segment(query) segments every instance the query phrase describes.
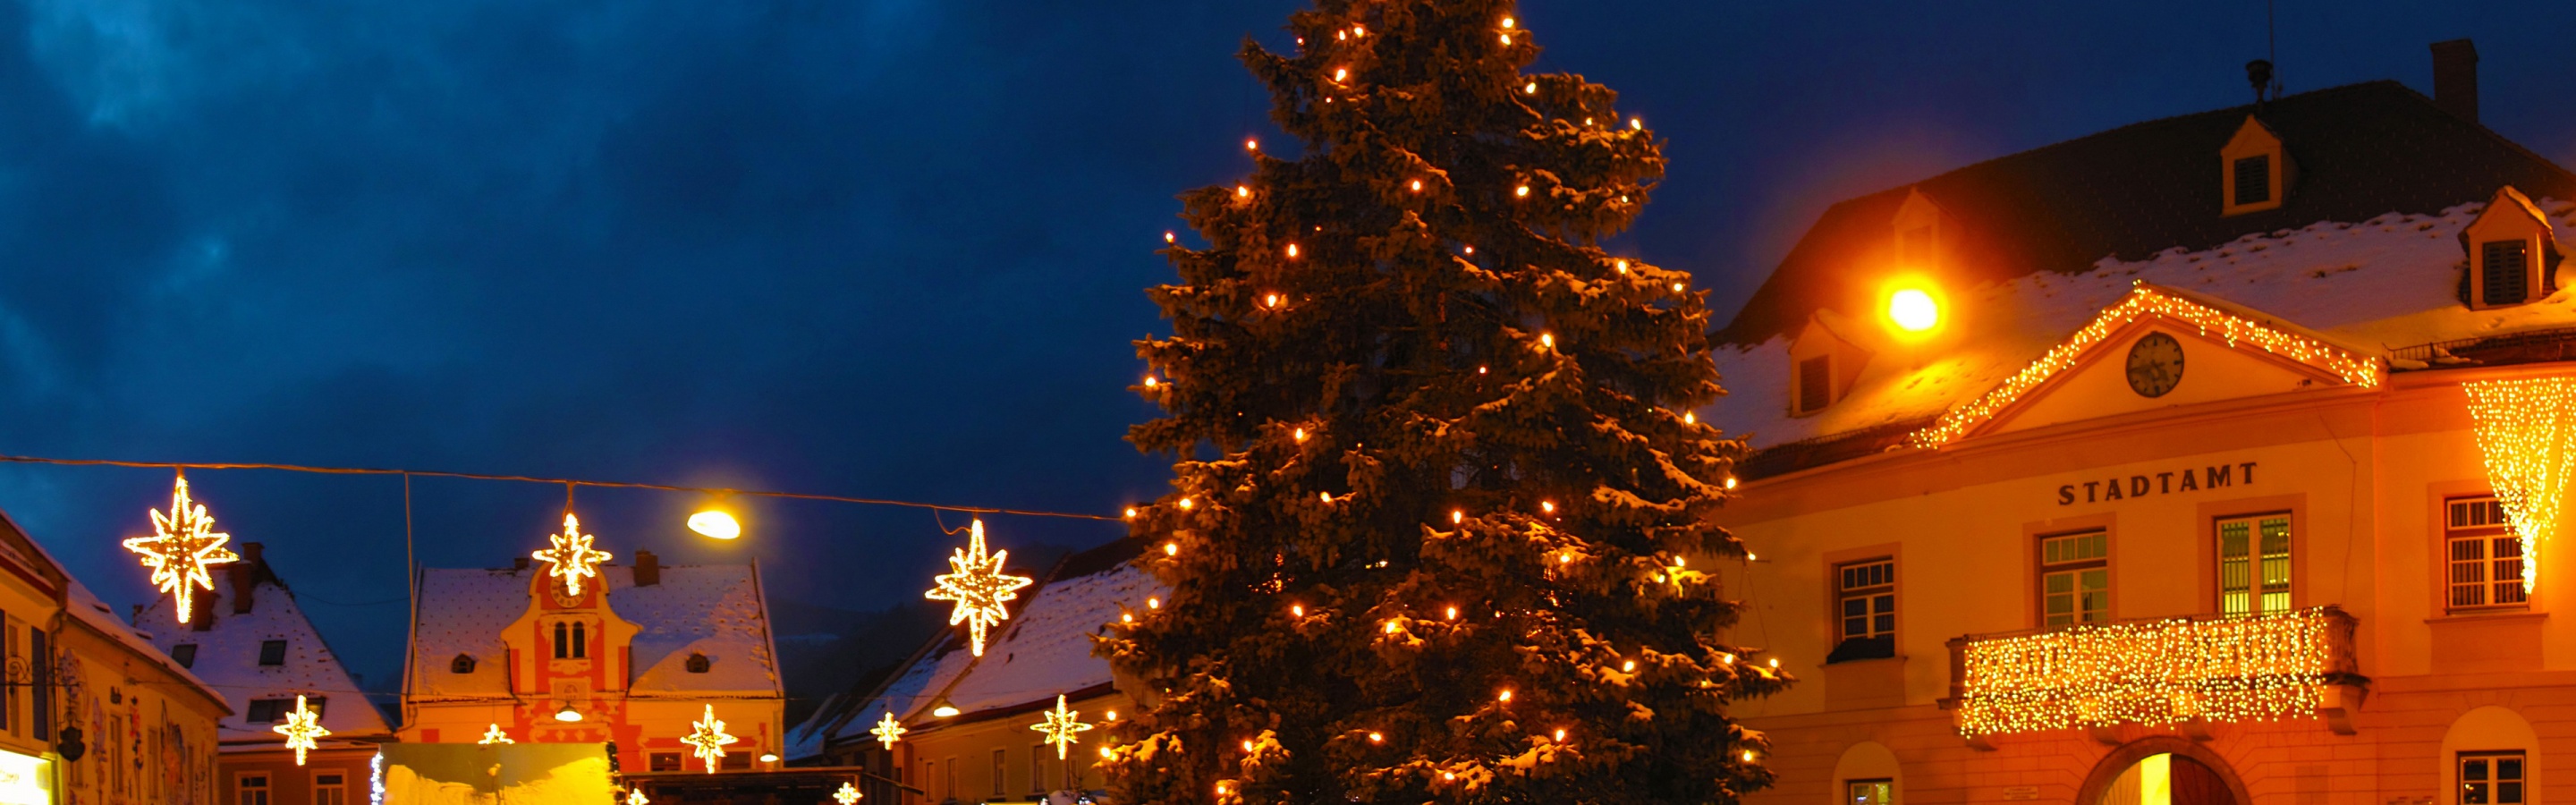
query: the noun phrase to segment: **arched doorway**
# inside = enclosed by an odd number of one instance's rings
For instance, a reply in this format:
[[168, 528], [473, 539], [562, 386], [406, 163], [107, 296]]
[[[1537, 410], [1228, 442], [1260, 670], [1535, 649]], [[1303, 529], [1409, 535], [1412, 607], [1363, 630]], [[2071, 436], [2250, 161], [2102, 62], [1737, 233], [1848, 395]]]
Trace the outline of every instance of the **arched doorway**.
[[2160, 735], [2123, 745], [2106, 755], [2087, 778], [2076, 802], [2086, 805], [2245, 805], [2249, 802], [2242, 785], [2223, 759], [2196, 742]]

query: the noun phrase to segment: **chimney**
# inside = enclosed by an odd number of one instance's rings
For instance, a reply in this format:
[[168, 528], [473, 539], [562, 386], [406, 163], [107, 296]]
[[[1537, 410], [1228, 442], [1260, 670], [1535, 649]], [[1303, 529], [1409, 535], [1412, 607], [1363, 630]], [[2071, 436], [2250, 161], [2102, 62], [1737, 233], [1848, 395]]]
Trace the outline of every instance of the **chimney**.
[[514, 557], [513, 564], [513, 570], [523, 571], [529, 568], [531, 561], [531, 557], [525, 556]]
[[2434, 99], [2438, 106], [2469, 122], [2479, 122], [2477, 72], [2478, 56], [2471, 40], [2464, 38], [2430, 44], [2434, 70]]
[[253, 610], [253, 588], [256, 582], [257, 572], [262, 562], [264, 544], [257, 542], [245, 542], [240, 544], [240, 559], [226, 567], [232, 592], [234, 614], [246, 614]]
[[635, 554], [635, 563], [633, 567], [633, 582], [635, 586], [658, 586], [660, 567], [657, 556], [649, 550], [637, 550]]

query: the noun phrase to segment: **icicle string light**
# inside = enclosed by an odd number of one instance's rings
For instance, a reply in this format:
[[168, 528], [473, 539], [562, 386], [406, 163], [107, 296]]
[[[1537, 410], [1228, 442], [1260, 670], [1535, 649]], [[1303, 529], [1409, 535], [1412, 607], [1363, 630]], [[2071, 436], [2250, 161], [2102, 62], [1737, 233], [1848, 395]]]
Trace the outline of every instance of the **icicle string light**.
[[2534, 588], [2538, 544], [2553, 534], [2570, 476], [2576, 474], [2576, 376], [2517, 380], [2472, 381], [2463, 384], [2477, 440], [2492, 489], [2522, 547], [2522, 581], [2526, 594]]
[[2194, 719], [2227, 722], [2312, 715], [2321, 704], [2323, 687], [2337, 671], [2335, 644], [2349, 641], [2350, 618], [2328, 608], [2313, 608], [2263, 616], [2210, 619], [2185, 618], [2060, 630], [2031, 635], [1969, 640], [1962, 648], [1965, 672], [1956, 712], [1961, 734], [1972, 736], [2122, 724], [2167, 725]]
[[1949, 410], [1936, 423], [1912, 434], [1909, 441], [1921, 448], [1939, 448], [1962, 437], [1988, 421], [2033, 390], [2075, 364], [2078, 358], [2135, 320], [2152, 316], [2195, 327], [2200, 335], [2219, 338], [2232, 347], [2242, 343], [2323, 370], [2364, 389], [2375, 387], [2384, 379], [2384, 369], [2376, 359], [2361, 357], [2326, 343], [2186, 299], [2142, 282], [2123, 301], [2103, 311], [2089, 324], [1986, 394]]

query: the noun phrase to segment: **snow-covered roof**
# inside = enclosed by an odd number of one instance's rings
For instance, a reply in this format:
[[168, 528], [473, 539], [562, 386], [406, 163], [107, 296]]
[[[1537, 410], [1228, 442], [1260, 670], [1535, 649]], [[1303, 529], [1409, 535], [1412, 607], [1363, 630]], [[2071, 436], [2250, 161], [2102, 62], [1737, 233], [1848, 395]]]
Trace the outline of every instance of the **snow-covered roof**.
[[1136, 546], [1123, 541], [1069, 557], [1010, 620], [1008, 629], [976, 659], [951, 628], [932, 640], [932, 644], [870, 697], [849, 708], [821, 708], [813, 718], [790, 733], [790, 758], [817, 755], [826, 741], [864, 740], [883, 711], [918, 727], [933, 702], [944, 695], [969, 720], [978, 712], [1015, 708], [1110, 684], [1113, 678], [1107, 661], [1091, 654], [1092, 639], [1117, 620], [1122, 607], [1141, 608], [1149, 597], [1165, 594], [1164, 585], [1125, 560], [1136, 554]]
[[153, 644], [149, 634], [121, 620], [108, 605], [77, 579], [66, 576], [65, 613], [107, 636], [197, 688], [209, 698], [221, 701], [225, 698], [203, 679], [175, 662]]
[[[755, 566], [661, 566], [657, 585], [636, 586], [632, 566], [599, 566], [600, 580], [607, 585], [609, 610], [640, 628], [631, 645], [631, 659], [637, 671], [630, 690], [637, 695], [684, 692], [692, 696], [731, 694], [772, 697], [783, 695], [763, 596]], [[545, 570], [533, 567], [520, 569], [422, 569], [408, 690], [412, 696], [429, 699], [509, 696], [503, 631], [529, 610], [531, 581]], [[450, 661], [460, 653], [477, 659], [473, 674], [450, 673]], [[685, 664], [690, 654], [704, 654], [712, 661], [706, 673], [686, 673]]]
[[[253, 552], [244, 561], [220, 569], [216, 604], [197, 614], [200, 623], [177, 624], [173, 599], [158, 597], [137, 618], [154, 648], [168, 655], [179, 645], [195, 645], [191, 671], [221, 693], [235, 713], [218, 722], [220, 740], [270, 740], [278, 737], [270, 729], [276, 722], [249, 722], [249, 702], [264, 699], [292, 699], [299, 695], [323, 700], [321, 724], [337, 739], [388, 736], [392, 731], [302, 612], [291, 590], [270, 581], [275, 577]], [[237, 612], [230, 582], [240, 573], [255, 573], [250, 612]], [[287, 644], [281, 665], [260, 665], [263, 642], [282, 639]]]
[[[1873, 353], [1845, 397], [1810, 417], [1789, 416], [1790, 334], [1748, 347], [1721, 347], [1713, 356], [1729, 395], [1699, 411], [1712, 423], [1747, 436], [1756, 448], [1878, 429], [1912, 427], [1996, 386], [2145, 282], [2260, 312], [2384, 359], [2399, 348], [2435, 342], [2576, 325], [2576, 292], [2565, 287], [2536, 303], [2474, 311], [2458, 299], [2464, 257], [2459, 235], [2485, 207], [2484, 202], [2458, 205], [2433, 216], [2388, 214], [2357, 222], [2320, 222], [2296, 229], [2246, 235], [2216, 248], [2197, 251], [2170, 249], [2133, 262], [2104, 258], [2083, 274], [2036, 273], [1950, 292], [1949, 333], [1923, 346], [1905, 346], [1869, 321], [1833, 329]], [[2576, 243], [2576, 203], [2541, 199], [2562, 243]]]

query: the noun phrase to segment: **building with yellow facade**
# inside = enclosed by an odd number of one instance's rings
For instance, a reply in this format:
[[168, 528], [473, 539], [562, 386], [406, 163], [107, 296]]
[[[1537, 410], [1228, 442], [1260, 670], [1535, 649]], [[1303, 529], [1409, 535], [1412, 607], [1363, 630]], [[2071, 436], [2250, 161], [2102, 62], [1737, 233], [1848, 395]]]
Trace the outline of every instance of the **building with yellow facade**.
[[2576, 296], [2562, 260], [2576, 228], [2576, 176], [2479, 125], [2466, 42], [2440, 45], [2442, 98], [2379, 81], [2148, 122], [1985, 162], [1831, 206], [1717, 339], [1727, 398], [1698, 412], [1755, 445], [1725, 519], [1753, 556], [1723, 572], [1730, 593], [1753, 604], [1731, 636], [1802, 680], [1787, 692], [1734, 710], [1766, 735], [1777, 785], [1747, 798], [1754, 803], [2296, 803], [2300, 805], [2515, 805], [2576, 798], [2576, 626], [2556, 597], [2576, 598], [2576, 546], [2562, 509], [2576, 452]]

